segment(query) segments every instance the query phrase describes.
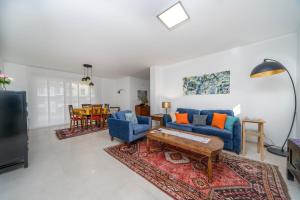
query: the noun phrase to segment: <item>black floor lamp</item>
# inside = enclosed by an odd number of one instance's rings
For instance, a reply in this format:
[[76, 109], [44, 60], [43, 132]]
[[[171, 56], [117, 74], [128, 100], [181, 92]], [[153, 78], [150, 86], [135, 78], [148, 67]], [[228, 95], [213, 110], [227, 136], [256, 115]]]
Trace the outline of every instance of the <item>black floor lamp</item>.
[[295, 87], [294, 82], [288, 70], [279, 62], [275, 60], [269, 59], [264, 59], [263, 63], [260, 64], [253, 69], [250, 75], [251, 79], [252, 78], [264, 77], [273, 75], [284, 72], [287, 72], [292, 83], [294, 94], [294, 99], [295, 103], [292, 123], [291, 124], [289, 132], [281, 148], [273, 146], [267, 148], [267, 150], [271, 153], [282, 156], [287, 156], [287, 151], [284, 150], [285, 145], [291, 133], [295, 120], [297, 105], [297, 100]]

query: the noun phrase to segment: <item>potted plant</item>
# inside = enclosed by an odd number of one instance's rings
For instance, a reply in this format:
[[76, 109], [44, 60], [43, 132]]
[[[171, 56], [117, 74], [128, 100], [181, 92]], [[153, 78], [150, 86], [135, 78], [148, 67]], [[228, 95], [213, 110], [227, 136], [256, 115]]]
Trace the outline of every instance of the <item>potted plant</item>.
[[147, 92], [146, 90], [139, 90], [137, 91], [138, 93], [138, 100], [142, 103], [139, 105], [146, 105], [148, 103]]
[[147, 105], [148, 103], [148, 101], [147, 96], [144, 96], [140, 98], [141, 104], [142, 105]]
[[12, 78], [9, 77], [5, 74], [0, 71], [0, 90], [3, 89], [1, 90], [6, 90], [6, 86], [10, 84], [12, 82]]

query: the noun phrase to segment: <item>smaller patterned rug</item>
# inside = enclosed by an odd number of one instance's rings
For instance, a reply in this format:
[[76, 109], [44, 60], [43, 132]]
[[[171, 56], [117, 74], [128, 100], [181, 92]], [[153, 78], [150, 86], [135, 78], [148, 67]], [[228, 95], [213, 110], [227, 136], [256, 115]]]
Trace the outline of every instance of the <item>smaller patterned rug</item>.
[[[212, 182], [208, 182], [207, 173], [207, 157], [197, 155], [198, 159], [195, 159], [195, 154], [186, 152], [171, 146], [166, 146], [162, 147], [160, 143], [152, 144], [155, 150], [150, 153], [146, 152], [146, 141], [139, 141], [129, 146], [122, 144], [106, 148], [105, 151], [120, 161], [132, 170], [143, 177], [176, 200], [199, 200], [203, 199], [224, 200], [286, 200], [290, 199], [286, 184], [282, 178], [277, 166], [265, 163], [247, 159], [238, 156], [223, 152], [218, 163], [216, 162], [213, 163], [213, 178]], [[192, 159], [189, 155], [193, 154]]]
[[78, 136], [87, 134], [99, 131], [108, 129], [108, 127], [106, 126], [104, 127], [91, 127], [87, 129], [80, 128], [74, 128], [72, 129], [68, 128], [55, 130], [56, 135], [59, 140], [65, 139]]

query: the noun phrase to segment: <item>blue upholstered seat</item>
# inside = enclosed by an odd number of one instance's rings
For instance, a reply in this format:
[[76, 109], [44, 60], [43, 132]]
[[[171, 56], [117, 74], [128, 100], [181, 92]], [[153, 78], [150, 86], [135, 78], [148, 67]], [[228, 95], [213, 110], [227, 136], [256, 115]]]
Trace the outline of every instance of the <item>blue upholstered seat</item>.
[[122, 111], [115, 113], [116, 118], [122, 120], [126, 120], [125, 113], [131, 113], [131, 111], [129, 110], [124, 110], [126, 111]]
[[229, 131], [225, 129], [224, 130], [210, 126], [193, 126], [192, 131], [198, 133], [203, 133], [209, 135], [217, 136], [221, 138], [226, 139], [232, 140], [233, 136], [232, 132]]
[[149, 125], [147, 124], [133, 124], [133, 134], [135, 135], [145, 132], [149, 130]]
[[190, 124], [178, 124], [175, 122], [170, 122], [166, 124], [167, 129], [168, 128], [171, 128], [185, 131], [189, 131], [191, 132], [193, 128], [194, 127]]
[[[241, 127], [240, 120], [236, 121], [233, 127], [233, 131], [232, 132], [228, 130], [224, 129], [220, 129], [210, 126], [212, 122], [213, 114], [214, 113], [219, 113], [226, 114], [230, 116], [234, 116], [234, 114], [232, 110], [202, 110], [202, 111], [194, 109], [179, 108], [178, 107], [177, 112], [182, 113], [188, 113], [188, 119], [190, 123], [191, 124], [178, 124], [175, 122], [171, 122], [171, 117], [168, 115], [164, 115], [164, 124], [166, 127], [181, 130], [204, 134], [209, 135], [220, 137], [224, 142], [224, 149], [236, 152], [238, 154], [240, 153], [241, 147]], [[195, 114], [208, 115], [207, 120], [207, 126], [196, 126], [192, 125], [193, 119], [193, 115]]]
[[152, 126], [152, 122], [150, 117], [142, 116], [137, 116], [138, 124], [134, 124], [131, 122], [125, 120], [125, 113], [129, 113], [132, 111], [128, 110], [124, 110], [126, 111], [121, 111], [116, 113], [110, 118], [108, 119], [109, 133], [113, 140], [114, 136], [115, 137], [129, 143], [138, 139], [144, 137], [148, 130], [150, 130]]

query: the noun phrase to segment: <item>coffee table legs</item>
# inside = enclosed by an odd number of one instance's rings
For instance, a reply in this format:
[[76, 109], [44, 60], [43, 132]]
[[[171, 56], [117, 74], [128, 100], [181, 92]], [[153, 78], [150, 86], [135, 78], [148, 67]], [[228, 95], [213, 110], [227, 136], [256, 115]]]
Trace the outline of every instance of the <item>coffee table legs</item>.
[[152, 150], [151, 147], [151, 139], [147, 138], [146, 143], [146, 147], [147, 153], [156, 152], [162, 151], [164, 150], [166, 145], [164, 144], [166, 143], [160, 143], [160, 147], [154, 148], [152, 146]]
[[221, 155], [217, 154], [215, 159], [217, 163], [220, 161], [220, 156]]
[[146, 146], [148, 154], [150, 151], [150, 140], [151, 139], [147, 138], [147, 142]]
[[[208, 157], [207, 170], [208, 176], [208, 180], [211, 184], [212, 180], [212, 162], [213, 156], [211, 155], [209, 156]], [[147, 137], [146, 145], [146, 149], [149, 154], [150, 152], [150, 146], [151, 140]], [[215, 156], [216, 162], [219, 162], [219, 158], [220, 160], [219, 155], [220, 157], [219, 153]]]
[[207, 172], [208, 174], [208, 181], [211, 182], [212, 182], [212, 158], [210, 155], [208, 158]]

